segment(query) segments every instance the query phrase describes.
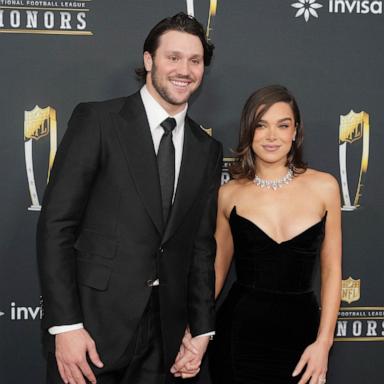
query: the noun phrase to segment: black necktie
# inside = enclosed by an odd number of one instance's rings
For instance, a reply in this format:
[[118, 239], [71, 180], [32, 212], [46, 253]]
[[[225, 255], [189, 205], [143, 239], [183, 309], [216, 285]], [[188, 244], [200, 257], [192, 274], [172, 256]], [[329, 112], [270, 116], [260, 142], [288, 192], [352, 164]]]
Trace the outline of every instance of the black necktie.
[[159, 125], [164, 129], [164, 133], [161, 139], [157, 155], [157, 159], [160, 179], [161, 192], [162, 196], [163, 214], [164, 223], [166, 224], [168, 219], [172, 204], [175, 178], [175, 150], [172, 138], [172, 132], [176, 125], [176, 119], [168, 117]]

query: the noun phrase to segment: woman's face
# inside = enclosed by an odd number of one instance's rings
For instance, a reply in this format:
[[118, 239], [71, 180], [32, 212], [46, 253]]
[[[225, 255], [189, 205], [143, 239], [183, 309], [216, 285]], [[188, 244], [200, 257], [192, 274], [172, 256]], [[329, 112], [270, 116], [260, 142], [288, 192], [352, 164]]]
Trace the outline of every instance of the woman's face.
[[291, 106], [285, 102], [277, 102], [268, 109], [256, 127], [252, 144], [252, 148], [258, 160], [268, 163], [285, 163], [293, 141], [296, 135], [296, 124]]

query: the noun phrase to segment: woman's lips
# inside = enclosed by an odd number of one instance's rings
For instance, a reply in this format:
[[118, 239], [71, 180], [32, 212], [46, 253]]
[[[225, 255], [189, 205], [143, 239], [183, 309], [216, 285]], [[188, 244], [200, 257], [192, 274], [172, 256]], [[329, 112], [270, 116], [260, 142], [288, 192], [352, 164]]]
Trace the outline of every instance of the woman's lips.
[[273, 152], [278, 150], [281, 147], [278, 145], [263, 145], [263, 147], [262, 145], [263, 149], [269, 152]]

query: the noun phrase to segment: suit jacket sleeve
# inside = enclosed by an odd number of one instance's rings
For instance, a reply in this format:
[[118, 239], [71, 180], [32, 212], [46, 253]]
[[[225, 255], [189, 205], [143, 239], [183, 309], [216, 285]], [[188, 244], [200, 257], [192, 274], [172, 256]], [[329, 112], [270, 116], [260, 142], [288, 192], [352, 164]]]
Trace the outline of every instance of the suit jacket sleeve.
[[79, 104], [75, 109], [69, 122], [68, 128], [58, 149], [47, 188], [44, 197], [37, 229], [37, 254], [43, 300], [43, 316], [42, 327], [48, 328], [53, 326], [80, 323], [83, 319], [77, 292], [76, 269], [76, 258], [74, 245], [79, 227], [93, 181], [98, 170], [101, 150], [101, 132], [96, 112], [89, 104]]
[[215, 286], [214, 263], [216, 248], [216, 244], [214, 234], [216, 224], [217, 204], [217, 195], [221, 180], [222, 162], [222, 145], [218, 144], [215, 152], [216, 156], [212, 161], [211, 170], [207, 178], [209, 185], [206, 195], [201, 197], [204, 202], [202, 217], [195, 241], [193, 258], [189, 276], [188, 295], [188, 304], [189, 324], [192, 336], [197, 336], [214, 330], [215, 298]]

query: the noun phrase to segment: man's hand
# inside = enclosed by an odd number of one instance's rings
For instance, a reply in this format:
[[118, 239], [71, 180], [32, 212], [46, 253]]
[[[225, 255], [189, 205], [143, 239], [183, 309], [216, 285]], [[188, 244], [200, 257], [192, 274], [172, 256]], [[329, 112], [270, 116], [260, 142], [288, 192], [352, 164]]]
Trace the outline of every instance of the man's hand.
[[188, 329], [186, 329], [184, 337], [180, 349], [175, 362], [171, 369], [171, 373], [173, 373], [175, 377], [190, 378], [196, 376], [200, 370], [201, 362], [208, 345], [209, 341], [209, 336], [199, 336], [192, 338], [192, 337]]
[[79, 329], [58, 334], [55, 336], [56, 348], [55, 354], [60, 375], [63, 380], [66, 384], [86, 384], [84, 377], [93, 384], [96, 384], [96, 378], [89, 365], [86, 358], [87, 354], [94, 365], [101, 369], [104, 366], [97, 352], [95, 343], [88, 333], [85, 329]]

